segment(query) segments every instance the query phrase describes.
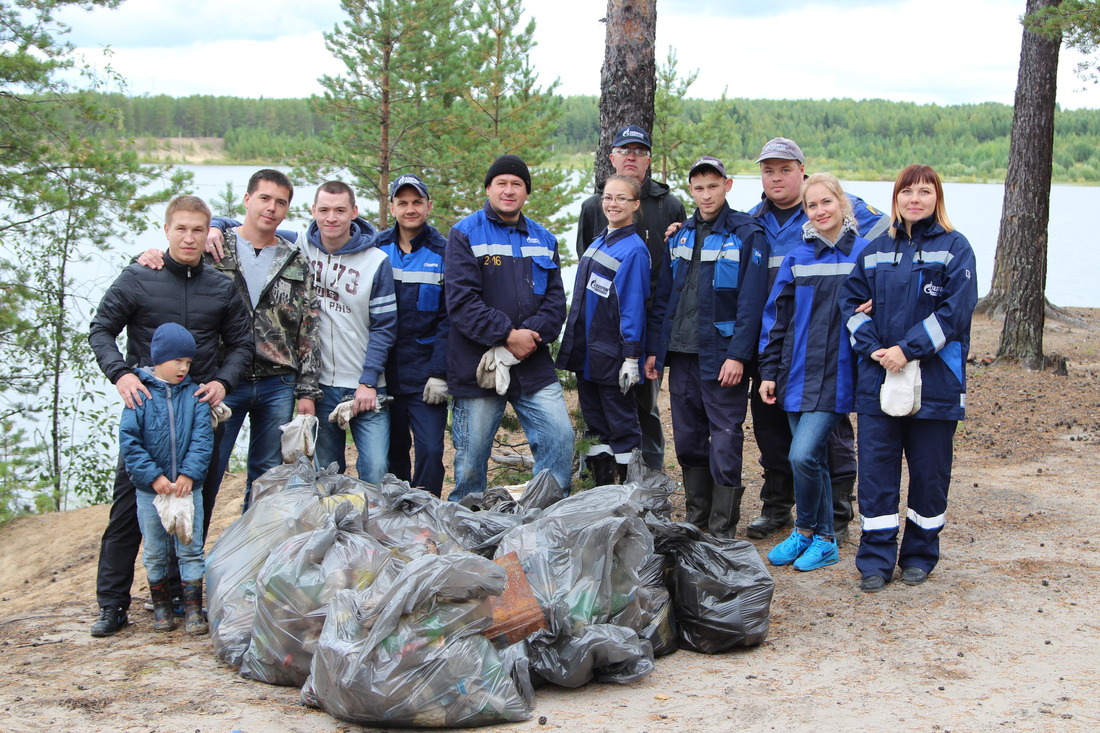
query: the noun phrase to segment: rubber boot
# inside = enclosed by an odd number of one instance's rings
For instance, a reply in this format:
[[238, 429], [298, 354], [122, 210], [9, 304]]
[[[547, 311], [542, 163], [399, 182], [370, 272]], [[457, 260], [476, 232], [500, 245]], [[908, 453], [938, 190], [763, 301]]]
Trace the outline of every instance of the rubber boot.
[[709, 526], [712, 535], [719, 538], [728, 539], [734, 539], [736, 534], [736, 528], [740, 518], [740, 506], [745, 487], [741, 486], [734, 487], [715, 484], [713, 488], [712, 499], [712, 507]]
[[838, 547], [847, 541], [849, 522], [855, 517], [852, 504], [853, 498], [854, 479], [848, 479], [832, 483], [834, 536]]
[[586, 456], [585, 461], [588, 471], [594, 482], [594, 486], [603, 486], [615, 484], [615, 472], [614, 457], [606, 453]]
[[153, 605], [153, 631], [158, 632], [169, 632], [175, 629], [175, 619], [173, 614], [168, 580], [166, 578], [156, 583], [149, 583], [151, 597]]
[[747, 526], [746, 533], [749, 538], [764, 539], [786, 528], [793, 526], [791, 510], [794, 505], [794, 488], [792, 475], [774, 471], [764, 471], [764, 482], [759, 493], [762, 503], [761, 514]]
[[714, 485], [709, 466], [703, 467], [683, 467], [683, 480], [686, 502], [686, 521], [703, 530], [708, 530], [710, 525], [711, 504]]
[[202, 635], [207, 633], [208, 625], [203, 615], [202, 609], [203, 583], [201, 579], [193, 582], [183, 582], [184, 614], [185, 632], [192, 635]]

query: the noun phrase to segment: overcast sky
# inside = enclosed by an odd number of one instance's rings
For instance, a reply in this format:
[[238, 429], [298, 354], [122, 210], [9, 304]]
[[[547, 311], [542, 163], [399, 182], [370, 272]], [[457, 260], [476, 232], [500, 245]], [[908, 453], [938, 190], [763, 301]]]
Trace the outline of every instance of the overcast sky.
[[[1022, 32], [1017, 18], [1025, 9], [1025, 0], [751, 0], [658, 0], [657, 56], [660, 61], [674, 47], [682, 73], [700, 71], [689, 97], [716, 98], [725, 90], [730, 98], [875, 98], [944, 104], [1013, 101]], [[324, 47], [322, 34], [342, 19], [338, 0], [192, 0], [187, 3], [165, 0], [126, 0], [117, 10], [68, 11], [61, 17], [73, 27], [70, 38], [93, 64], [103, 65], [101, 48], [110, 46], [109, 64], [128, 81], [130, 94], [205, 94], [253, 97], [303, 97], [319, 92], [317, 77], [341, 71]], [[526, 0], [525, 6], [538, 25], [532, 61], [544, 85], [558, 78], [561, 94], [598, 94], [605, 28], [601, 21], [605, 5], [599, 0]], [[1100, 108], [1100, 87], [1079, 81], [1073, 73], [1079, 57], [1062, 50], [1057, 100], [1065, 108]]]

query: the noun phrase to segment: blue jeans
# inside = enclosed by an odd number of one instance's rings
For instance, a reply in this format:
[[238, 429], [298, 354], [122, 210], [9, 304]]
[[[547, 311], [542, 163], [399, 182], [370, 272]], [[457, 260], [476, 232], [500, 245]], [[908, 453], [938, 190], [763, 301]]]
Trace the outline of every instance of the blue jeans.
[[196, 582], [202, 580], [205, 568], [203, 552], [203, 504], [201, 487], [196, 486], [191, 494], [194, 507], [193, 536], [190, 544], [185, 545], [176, 537], [166, 532], [153, 502], [156, 494], [150, 491], [136, 490], [138, 519], [144, 543], [142, 558], [150, 584], [160, 582], [169, 574], [170, 548], [174, 547], [178, 559], [181, 579], [185, 582]]
[[793, 476], [796, 507], [795, 528], [809, 530], [819, 536], [829, 538], [834, 536], [832, 493], [828, 459], [829, 435], [843, 415], [833, 412], [816, 411], [800, 413], [787, 413], [792, 435], [791, 445], [788, 456]]
[[494, 395], [482, 397], [455, 397], [452, 419], [452, 440], [455, 450], [455, 486], [447, 498], [455, 502], [468, 494], [485, 491], [487, 482], [487, 463], [506, 403], [511, 402], [533, 453], [535, 475], [548, 468], [567, 496], [570, 490], [574, 439], [572, 427], [560, 384], [556, 381], [532, 394], [512, 397]]
[[[360, 413], [353, 417], [349, 425], [357, 451], [356, 470], [361, 480], [378, 485], [386, 471], [389, 436], [389, 416], [388, 407], [384, 407], [380, 412], [368, 411]], [[328, 421], [328, 415], [346, 398], [355, 394], [355, 388], [345, 388], [320, 385], [323, 395], [317, 406], [319, 426], [315, 450], [315, 459], [319, 468], [325, 468], [335, 461], [341, 474], [346, 470], [345, 452], [347, 437], [346, 432], [337, 425]]]
[[261, 378], [256, 380], [241, 379], [233, 391], [226, 396], [224, 402], [232, 411], [232, 415], [225, 425], [225, 431], [222, 439], [216, 480], [219, 486], [227, 468], [233, 448], [246, 416], [250, 419], [250, 437], [247, 462], [247, 480], [243, 510], [247, 510], [250, 502], [250, 492], [253, 481], [268, 470], [282, 463], [280, 426], [292, 420], [294, 408], [294, 389], [297, 378], [295, 373]]

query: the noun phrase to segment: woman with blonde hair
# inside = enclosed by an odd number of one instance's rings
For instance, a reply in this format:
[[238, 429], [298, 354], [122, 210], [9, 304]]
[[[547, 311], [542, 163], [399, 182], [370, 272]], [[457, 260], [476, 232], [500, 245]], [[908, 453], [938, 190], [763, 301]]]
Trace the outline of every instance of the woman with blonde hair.
[[[840, 307], [858, 357], [855, 405], [858, 418], [859, 504], [863, 530], [856, 560], [864, 592], [881, 591], [892, 578], [895, 565], [900, 566], [902, 582], [913, 587], [924, 582], [939, 560], [939, 535], [944, 526], [957, 421], [965, 417], [965, 368], [969, 350], [971, 318], [977, 299], [974, 252], [966, 238], [954, 229], [946, 213], [941, 177], [928, 165], [909, 165], [898, 175], [893, 192], [893, 227], [866, 247], [860, 263], [845, 284]], [[904, 536], [898, 549], [901, 460], [904, 454], [908, 466], [909, 482]], [[891, 393], [895, 382], [902, 389]]]
[[796, 570], [810, 571], [838, 562], [839, 557], [834, 534], [832, 494], [828, 461], [828, 435], [843, 416], [853, 409], [853, 355], [838, 306], [841, 289], [867, 243], [858, 233], [850, 200], [834, 175], [818, 172], [802, 183], [802, 205], [809, 220], [803, 226], [803, 242], [783, 259], [765, 309], [760, 342], [760, 396], [766, 404], [779, 404], [788, 414], [792, 437], [788, 456], [794, 480], [796, 515], [794, 531], [767, 554], [772, 565], [792, 564]]

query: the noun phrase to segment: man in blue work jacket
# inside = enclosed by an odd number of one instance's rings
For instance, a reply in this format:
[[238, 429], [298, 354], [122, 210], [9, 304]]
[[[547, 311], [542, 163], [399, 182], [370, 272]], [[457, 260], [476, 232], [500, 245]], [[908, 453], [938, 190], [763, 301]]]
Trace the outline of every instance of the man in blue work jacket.
[[[388, 470], [397, 477], [438, 497], [441, 493], [444, 475], [443, 458], [443, 438], [447, 419], [446, 348], [449, 325], [443, 296], [445, 239], [427, 220], [433, 206], [426, 185], [417, 175], [405, 173], [391, 183], [389, 209], [395, 224], [378, 235], [377, 247], [389, 256], [396, 288], [398, 321], [396, 339], [386, 366], [386, 382], [391, 395]], [[415, 466], [411, 465], [410, 450], [415, 444]]]
[[548, 468], [565, 493], [570, 489], [574, 439], [572, 427], [549, 349], [564, 324], [566, 309], [556, 238], [541, 225], [523, 216], [522, 209], [532, 189], [528, 166], [516, 155], [501, 155], [490, 166], [484, 180], [487, 199], [482, 209], [464, 218], [451, 229], [444, 254], [447, 283], [445, 295], [451, 328], [447, 343], [447, 384], [454, 401], [451, 437], [455, 448], [455, 486], [448, 498], [455, 501], [486, 487], [488, 458], [506, 403], [512, 404], [533, 452], [535, 473]]
[[669, 240], [670, 271], [660, 282], [654, 308], [663, 309], [663, 327], [648, 336], [647, 378], [656, 379], [664, 363], [669, 366], [669, 387], [675, 451], [682, 469], [687, 506], [687, 520], [719, 537], [734, 538], [740, 515], [743, 433], [748, 401], [747, 368], [755, 359], [761, 313], [766, 299], [768, 247], [761, 229], [749, 215], [731, 209], [724, 199], [733, 186], [720, 159], [708, 156], [695, 161], [689, 172], [689, 189], [698, 209]]

